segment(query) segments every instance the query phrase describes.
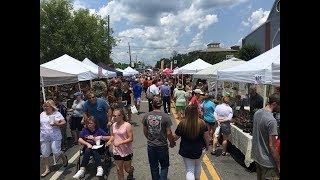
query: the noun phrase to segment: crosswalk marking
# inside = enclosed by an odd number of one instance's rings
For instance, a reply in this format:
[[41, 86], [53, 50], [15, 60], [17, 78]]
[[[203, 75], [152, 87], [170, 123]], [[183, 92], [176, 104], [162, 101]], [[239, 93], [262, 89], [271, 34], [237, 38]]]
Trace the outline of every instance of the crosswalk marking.
[[[213, 165], [207, 155], [205, 154], [203, 157], [202, 161], [205, 165], [207, 167], [208, 171], [213, 179], [214, 180], [220, 180], [220, 178], [215, 169]], [[203, 171], [203, 167], [201, 167], [201, 171], [200, 180], [208, 180], [208, 178], [204, 170]], [[171, 112], [173, 113], [173, 116], [176, 121], [177, 124], [179, 124], [180, 120], [179, 122], [178, 117], [176, 114], [175, 108], [171, 108]]]

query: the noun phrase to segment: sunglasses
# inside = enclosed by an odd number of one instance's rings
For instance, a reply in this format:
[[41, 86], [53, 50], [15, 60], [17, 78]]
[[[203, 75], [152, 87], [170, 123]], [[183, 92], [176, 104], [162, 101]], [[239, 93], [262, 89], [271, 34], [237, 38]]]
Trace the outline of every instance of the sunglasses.
[[93, 97], [89, 97], [88, 99], [94, 99], [95, 97], [94, 95]]
[[118, 117], [116, 116], [120, 117], [121, 115], [122, 114], [118, 115], [113, 115], [113, 117]]

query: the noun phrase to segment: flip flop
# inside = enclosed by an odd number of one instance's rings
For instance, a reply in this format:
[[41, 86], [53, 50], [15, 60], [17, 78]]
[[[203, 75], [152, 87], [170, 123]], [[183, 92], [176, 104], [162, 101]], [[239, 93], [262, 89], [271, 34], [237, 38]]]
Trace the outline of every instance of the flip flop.
[[43, 178], [47, 176], [50, 172], [51, 171], [47, 171], [48, 172], [44, 172], [42, 175], [41, 173], [41, 178]]
[[67, 167], [68, 165], [68, 158], [65, 154], [66, 161], [67, 161], [64, 165], [63, 163], [63, 167]]

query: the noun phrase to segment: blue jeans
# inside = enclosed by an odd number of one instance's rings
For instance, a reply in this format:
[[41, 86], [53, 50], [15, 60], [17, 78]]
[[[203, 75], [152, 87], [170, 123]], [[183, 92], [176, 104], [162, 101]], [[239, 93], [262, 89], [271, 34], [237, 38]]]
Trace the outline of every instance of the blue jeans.
[[83, 157], [80, 167], [86, 167], [88, 165], [90, 158], [91, 154], [93, 157], [95, 162], [95, 166], [98, 167], [98, 166], [102, 166], [100, 155], [98, 151], [100, 149], [96, 149], [86, 148], [85, 149], [83, 153]]
[[[148, 156], [150, 167], [152, 178], [152, 180], [167, 180], [168, 171], [169, 165], [169, 153], [168, 146], [154, 146], [156, 147], [150, 146], [148, 144]], [[159, 162], [161, 167], [160, 176], [159, 174]]]

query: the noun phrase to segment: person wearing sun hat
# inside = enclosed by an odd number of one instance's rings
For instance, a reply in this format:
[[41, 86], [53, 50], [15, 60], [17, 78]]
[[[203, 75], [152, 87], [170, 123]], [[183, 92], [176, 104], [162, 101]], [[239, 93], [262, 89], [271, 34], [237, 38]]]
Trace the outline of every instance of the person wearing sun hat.
[[178, 90], [174, 93], [174, 97], [176, 104], [176, 109], [178, 116], [179, 119], [184, 117], [185, 112], [184, 112], [186, 105], [186, 100], [185, 96], [186, 94], [184, 90], [183, 91], [184, 87], [182, 84], [178, 83], [176, 86], [176, 87]]
[[45, 171], [41, 175], [42, 178], [47, 176], [50, 172], [49, 167], [49, 157], [52, 152], [55, 156], [59, 156], [63, 161], [63, 167], [67, 167], [68, 163], [68, 159], [66, 155], [61, 150], [61, 144], [62, 136], [60, 128], [61, 126], [65, 125], [66, 122], [64, 118], [56, 106], [54, 101], [51, 99], [48, 100], [43, 103], [43, 107], [44, 111], [40, 114], [40, 141], [42, 157], [45, 165]]
[[204, 94], [201, 90], [202, 89], [195, 89], [193, 92], [194, 94], [189, 102], [188, 106], [189, 105], [194, 104], [198, 107], [198, 113], [201, 114], [201, 111], [198, 100], [201, 95], [205, 95]]

